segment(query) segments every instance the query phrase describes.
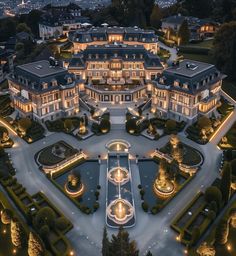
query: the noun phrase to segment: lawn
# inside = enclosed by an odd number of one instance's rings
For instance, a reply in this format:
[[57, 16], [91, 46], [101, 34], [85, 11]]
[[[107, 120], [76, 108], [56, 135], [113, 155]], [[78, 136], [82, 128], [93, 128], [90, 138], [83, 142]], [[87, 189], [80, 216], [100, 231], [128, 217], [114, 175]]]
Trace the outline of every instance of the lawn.
[[197, 54], [183, 53], [182, 55], [184, 59], [188, 59], [198, 61], [207, 63], [214, 64], [213, 56], [212, 56], [209, 54]]
[[[201, 153], [197, 150], [187, 145], [182, 143], [183, 149], [183, 161], [182, 163], [186, 165], [191, 166], [197, 165], [201, 163], [202, 159]], [[171, 150], [170, 143], [167, 143], [164, 147], [160, 149], [161, 152], [169, 154]]]
[[[64, 141], [60, 141], [56, 143], [41, 150], [41, 151], [36, 154], [36, 158], [38, 158], [38, 163], [42, 165], [50, 166], [58, 164], [67, 158], [71, 157], [72, 156], [79, 151], [75, 149], [65, 142]], [[54, 153], [53, 150], [58, 147], [60, 150], [60, 152], [61, 154]]]
[[222, 143], [222, 140], [219, 144], [219, 146], [223, 149], [227, 149], [232, 148], [236, 149], [236, 121], [231, 128], [229, 130], [224, 137], [225, 137], [227, 138], [227, 142]]

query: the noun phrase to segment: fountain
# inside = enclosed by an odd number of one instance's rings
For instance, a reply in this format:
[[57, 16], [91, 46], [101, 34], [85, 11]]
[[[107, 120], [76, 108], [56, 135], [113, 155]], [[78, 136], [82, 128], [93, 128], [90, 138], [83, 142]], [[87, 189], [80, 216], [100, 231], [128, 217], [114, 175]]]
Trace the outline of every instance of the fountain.
[[130, 145], [127, 141], [120, 139], [122, 140], [113, 140], [109, 142], [106, 144], [106, 148], [110, 151], [119, 152], [127, 152], [130, 147]]
[[175, 183], [168, 178], [166, 171], [166, 162], [165, 164], [163, 160], [160, 164], [159, 168], [159, 172], [158, 176], [155, 181], [153, 186], [155, 194], [161, 197], [168, 197], [172, 195], [175, 191]]
[[80, 178], [80, 176], [77, 176], [73, 174], [69, 174], [71, 175], [68, 175], [67, 181], [64, 186], [64, 188], [67, 194], [72, 197], [74, 198], [78, 197], [82, 195], [84, 191], [84, 186], [81, 181]]
[[127, 169], [119, 166], [120, 167], [115, 167], [110, 170], [108, 174], [108, 178], [112, 183], [116, 185], [118, 184], [122, 184], [122, 185], [126, 183], [129, 179], [129, 174]]
[[132, 205], [126, 200], [119, 197], [119, 198], [111, 202], [107, 208], [107, 214], [110, 219], [117, 224], [121, 225], [125, 224], [134, 217], [134, 210]]

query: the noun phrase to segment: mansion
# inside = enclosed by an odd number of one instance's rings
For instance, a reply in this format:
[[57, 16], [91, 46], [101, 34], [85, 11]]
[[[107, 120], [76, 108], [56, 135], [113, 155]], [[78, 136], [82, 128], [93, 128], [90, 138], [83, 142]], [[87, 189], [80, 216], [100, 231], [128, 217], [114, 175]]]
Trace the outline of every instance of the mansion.
[[8, 77], [10, 94], [15, 108], [21, 117], [29, 117], [40, 122], [44, 122], [47, 120], [54, 120], [60, 117], [76, 115], [79, 111], [79, 84], [74, 75], [69, 73], [66, 69], [58, 66], [54, 59], [50, 59], [50, 61], [40, 61], [19, 66], [16, 67], [14, 74]]
[[109, 44], [114, 42], [129, 45], [141, 45], [147, 50], [155, 54], [157, 54], [159, 50], [158, 38], [153, 30], [144, 30], [137, 27], [109, 27], [105, 26], [103, 27], [94, 27], [86, 29], [80, 29], [75, 32], [69, 33], [69, 38], [73, 44], [73, 50], [75, 54], [86, 49], [88, 46], [95, 45], [104, 45]]
[[114, 43], [115, 44], [99, 45], [92, 45], [87, 47], [84, 51], [73, 57], [69, 64], [68, 69], [70, 73], [74, 73], [76, 76], [85, 81], [84, 88], [88, 96], [92, 99], [98, 102], [102, 102], [114, 104], [127, 103], [133, 102], [147, 97], [147, 91], [151, 91], [151, 82], [162, 73], [163, 67], [158, 56], [146, 50], [143, 45], [129, 45]]
[[163, 118], [170, 118], [179, 121], [185, 121], [191, 123], [197, 120], [198, 115], [205, 115], [209, 117], [213, 114], [218, 105], [220, 98], [220, 90], [224, 76], [218, 71], [214, 65], [209, 64], [196, 61], [184, 60], [183, 62], [177, 63], [166, 69], [160, 77], [153, 82], [152, 105], [152, 112]]

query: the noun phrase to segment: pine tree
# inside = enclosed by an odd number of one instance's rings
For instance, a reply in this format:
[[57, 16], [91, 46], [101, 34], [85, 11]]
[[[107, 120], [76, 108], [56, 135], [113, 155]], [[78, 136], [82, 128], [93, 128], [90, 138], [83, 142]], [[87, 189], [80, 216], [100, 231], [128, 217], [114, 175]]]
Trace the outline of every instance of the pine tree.
[[231, 179], [232, 181], [231, 174], [232, 172], [230, 163], [226, 163], [223, 169], [222, 177], [221, 181], [221, 185], [220, 189], [222, 193], [222, 198], [225, 204], [227, 204], [230, 198], [231, 192]]
[[35, 234], [31, 232], [30, 232], [29, 236], [28, 245], [28, 255], [31, 256], [43, 256], [45, 252], [43, 243], [41, 241], [39, 237]]
[[153, 255], [149, 250], [146, 256], [153, 256]]
[[106, 227], [104, 227], [103, 237], [102, 244], [102, 255], [105, 256], [109, 256], [109, 249], [110, 243], [109, 241]]
[[158, 5], [156, 5], [158, 4], [154, 5], [151, 15], [150, 20], [151, 26], [156, 28], [160, 28], [161, 24], [162, 14], [160, 9]]
[[18, 220], [14, 219], [12, 219], [11, 222], [11, 238], [12, 244], [19, 248], [23, 247], [26, 243], [26, 234], [24, 229], [22, 225]]
[[187, 44], [189, 41], [190, 37], [190, 33], [187, 20], [184, 20], [184, 21], [180, 27], [178, 32], [178, 36], [180, 39], [180, 43], [183, 44]]

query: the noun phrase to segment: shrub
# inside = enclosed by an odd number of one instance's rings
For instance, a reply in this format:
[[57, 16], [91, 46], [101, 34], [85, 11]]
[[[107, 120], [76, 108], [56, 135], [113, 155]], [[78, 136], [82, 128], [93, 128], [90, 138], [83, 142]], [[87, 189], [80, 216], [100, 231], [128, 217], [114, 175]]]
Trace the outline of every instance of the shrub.
[[205, 129], [207, 131], [211, 129], [212, 127], [211, 120], [205, 116], [202, 116], [201, 118], [200, 116], [197, 122], [197, 126], [198, 126], [200, 130]]
[[14, 219], [12, 219], [11, 222], [11, 240], [13, 245], [20, 248], [24, 246], [25, 245], [27, 240], [25, 231], [22, 225], [18, 220]]
[[57, 229], [62, 231], [66, 229], [69, 225], [69, 221], [64, 217], [60, 217], [55, 221], [55, 225]]
[[200, 230], [199, 227], [194, 227], [192, 234], [190, 243], [191, 245], [195, 245], [198, 240], [199, 240], [201, 232], [200, 234]]
[[143, 200], [145, 194], [145, 190], [143, 189], [140, 190], [141, 199]]
[[229, 231], [229, 223], [228, 221], [223, 219], [223, 220], [220, 221], [216, 229], [215, 236], [215, 242], [220, 245], [223, 245], [227, 243]]
[[40, 238], [35, 234], [31, 232], [30, 232], [29, 236], [28, 245], [28, 255], [31, 256], [42, 256], [46, 253], [45, 252], [44, 246]]
[[99, 207], [99, 203], [97, 202], [95, 202], [93, 206], [94, 211], [96, 211]]
[[1, 219], [2, 223], [6, 225], [11, 223], [12, 215], [13, 215], [11, 210], [6, 208], [7, 209], [3, 209], [1, 213]]
[[148, 204], [146, 202], [142, 202], [142, 209], [146, 212], [148, 212], [149, 208]]
[[44, 240], [46, 240], [48, 238], [50, 231], [49, 227], [46, 225], [44, 225], [40, 228], [39, 233], [40, 237]]
[[104, 134], [109, 132], [110, 131], [111, 125], [109, 119], [107, 119], [103, 118], [101, 121], [99, 127], [100, 125], [100, 131]]
[[44, 225], [48, 225], [49, 227], [53, 227], [54, 225], [54, 220], [56, 216], [55, 215], [54, 211], [49, 207], [44, 207], [39, 210], [35, 216], [34, 220], [33, 221], [35, 228], [37, 228], [37, 229]]
[[151, 212], [154, 216], [155, 215], [158, 213], [158, 210], [156, 206], [154, 206], [153, 208], [152, 206]]
[[100, 193], [99, 191], [95, 191], [94, 196], [95, 194], [96, 200], [98, 200]]
[[72, 130], [73, 126], [73, 121], [70, 119], [66, 119], [64, 122], [64, 127], [67, 132], [70, 132]]
[[126, 126], [126, 131], [131, 134], [133, 134], [137, 133], [137, 120], [133, 118], [132, 118], [128, 120], [127, 119]]
[[31, 126], [32, 125], [32, 121], [28, 118], [23, 118], [19, 120], [18, 123], [18, 127], [22, 132], [26, 132]]
[[205, 199], [208, 203], [212, 203], [210, 202], [215, 201], [217, 204], [218, 209], [220, 208], [222, 201], [222, 194], [220, 190], [218, 190], [220, 189], [214, 186], [211, 186], [207, 188], [205, 194]]
[[142, 185], [140, 183], [138, 186], [138, 189], [142, 189]]
[[171, 120], [171, 119], [167, 121], [165, 126], [167, 134], [168, 133], [170, 133], [176, 130], [177, 125], [175, 120]]

